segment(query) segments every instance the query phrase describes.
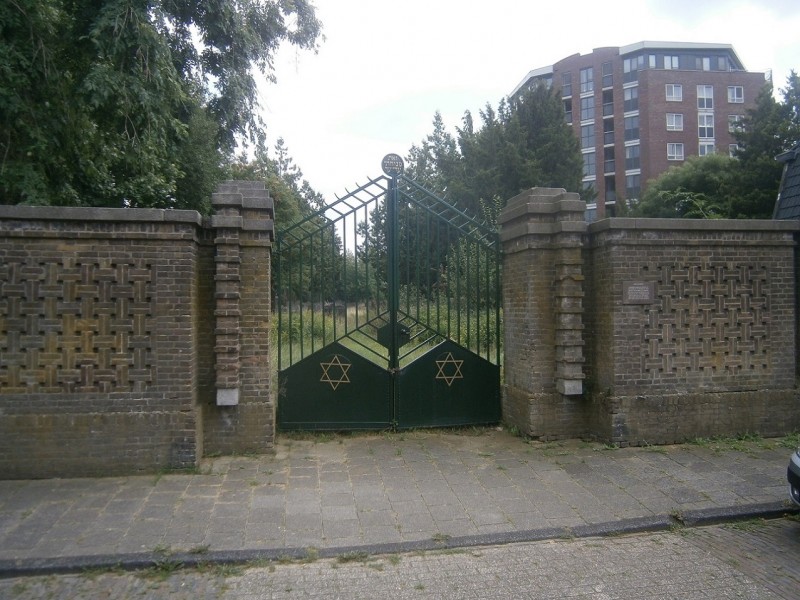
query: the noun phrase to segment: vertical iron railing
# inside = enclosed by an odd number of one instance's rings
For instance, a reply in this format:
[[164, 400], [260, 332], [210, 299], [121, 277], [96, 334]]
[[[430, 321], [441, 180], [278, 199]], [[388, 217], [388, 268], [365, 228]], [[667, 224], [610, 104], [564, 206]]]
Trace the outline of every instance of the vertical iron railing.
[[[402, 174], [391, 177], [378, 177], [281, 231], [276, 242], [275, 302], [279, 369], [287, 368], [334, 341], [349, 344], [367, 357], [394, 371], [443, 339], [449, 339], [496, 364], [501, 362], [500, 255], [498, 232], [445, 202]], [[385, 326], [390, 333], [388, 349], [376, 344], [377, 331]], [[409, 327], [409, 339], [399, 336], [401, 327]]]

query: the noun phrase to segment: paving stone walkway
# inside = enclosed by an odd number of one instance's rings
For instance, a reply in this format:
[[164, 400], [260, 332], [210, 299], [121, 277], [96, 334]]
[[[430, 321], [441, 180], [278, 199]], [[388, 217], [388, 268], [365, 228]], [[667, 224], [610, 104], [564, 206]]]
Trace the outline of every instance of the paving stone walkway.
[[223, 457], [204, 460], [196, 472], [109, 478], [0, 481], [0, 567], [36, 559], [167, 552], [202, 553], [246, 550], [335, 549], [461, 538], [466, 546], [471, 541], [544, 538], [522, 534], [552, 530], [554, 537], [575, 531], [638, 519], [679, 517], [697, 511], [743, 511], [786, 502], [785, 475], [790, 449], [769, 441], [620, 449], [580, 442], [548, 443], [531, 442], [494, 428], [453, 432], [414, 432], [302, 438], [281, 437], [273, 455], [253, 457]]

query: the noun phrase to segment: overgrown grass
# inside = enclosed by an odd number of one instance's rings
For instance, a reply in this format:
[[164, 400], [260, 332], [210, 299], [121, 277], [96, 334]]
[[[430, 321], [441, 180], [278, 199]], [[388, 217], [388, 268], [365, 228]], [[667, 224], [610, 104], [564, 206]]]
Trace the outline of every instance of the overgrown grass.
[[[388, 350], [377, 341], [378, 329], [386, 324], [385, 319], [376, 319], [378, 312], [373, 309], [369, 314], [363, 306], [349, 305], [346, 310], [335, 315], [318, 310], [304, 309], [290, 312], [284, 309], [276, 315], [279, 325], [275, 327], [274, 341], [280, 352], [281, 367], [285, 368], [290, 365], [336, 341], [371, 360], [388, 359]], [[401, 298], [401, 323], [409, 328], [410, 341], [400, 351], [406, 355], [403, 362], [409, 362], [440, 342], [448, 338], [495, 363], [499, 345], [502, 358], [502, 335], [497, 335], [497, 314], [494, 310], [483, 307], [455, 310], [448, 306], [447, 301], [433, 302], [425, 300], [419, 303], [404, 302]]]
[[800, 433], [794, 433], [776, 438], [764, 438], [759, 434], [746, 432], [735, 436], [717, 436], [696, 438], [686, 443], [705, 448], [717, 452], [729, 451], [750, 452], [758, 450], [772, 450], [781, 448], [792, 449], [800, 447]]

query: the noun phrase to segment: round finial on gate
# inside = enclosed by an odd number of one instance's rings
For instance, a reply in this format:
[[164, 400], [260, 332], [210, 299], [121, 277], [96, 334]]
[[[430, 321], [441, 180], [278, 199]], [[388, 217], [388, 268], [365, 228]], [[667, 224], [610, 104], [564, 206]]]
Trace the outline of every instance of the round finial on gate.
[[382, 160], [382, 171], [388, 176], [395, 177], [403, 173], [404, 167], [404, 163], [402, 158], [398, 154], [390, 153], [385, 156]]

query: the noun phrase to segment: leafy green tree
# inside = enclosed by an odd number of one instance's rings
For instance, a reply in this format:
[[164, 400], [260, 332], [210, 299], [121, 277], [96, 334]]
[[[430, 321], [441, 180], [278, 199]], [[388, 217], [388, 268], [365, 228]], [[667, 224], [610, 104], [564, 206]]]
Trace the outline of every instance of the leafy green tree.
[[672, 217], [705, 218], [728, 216], [730, 198], [736, 187], [736, 159], [720, 154], [712, 154], [703, 157], [691, 156], [680, 166], [673, 167], [649, 183], [641, 201], [629, 210], [630, 216], [668, 218]]
[[480, 112], [480, 128], [469, 111], [465, 113], [455, 138], [446, 131], [440, 114], [436, 114], [433, 121], [434, 131], [418, 146], [413, 146], [407, 157], [408, 173], [424, 186], [435, 191], [446, 190], [448, 199], [458, 208], [473, 216], [481, 216], [481, 202], [494, 206], [492, 199], [499, 197], [506, 201], [524, 189], [539, 186], [579, 189], [582, 175], [582, 161], [578, 142], [564, 118], [563, 106], [557, 94], [544, 86], [537, 86], [512, 103], [501, 101], [496, 109], [488, 103]]
[[313, 6], [306, 0], [212, 0], [181, 2], [170, 0], [15, 0], [0, 4], [0, 144], [0, 201], [7, 203], [208, 208], [198, 203], [219, 179], [238, 141], [263, 144], [263, 124], [256, 115], [257, 94], [253, 68], [273, 79], [271, 60], [282, 42], [315, 49], [320, 30]]
[[755, 107], [749, 110], [741, 128], [734, 134], [740, 147], [733, 158], [718, 154], [701, 157], [689, 157], [683, 165], [670, 169], [649, 183], [640, 203], [632, 207], [627, 207], [626, 213], [635, 216], [717, 218], [771, 218], [782, 172], [782, 165], [774, 159], [777, 155], [789, 149], [800, 140], [800, 80], [794, 70], [788, 78], [786, 87], [781, 90], [782, 101], [775, 100], [771, 84], [766, 84], [757, 97]]
[[[317, 301], [334, 299], [342, 288], [340, 281], [344, 273], [341, 239], [320, 211], [322, 198], [303, 177], [303, 173], [295, 164], [283, 139], [279, 138], [274, 147], [275, 158], [270, 157], [265, 148], [259, 148], [253, 161], [240, 161], [232, 166], [231, 173], [234, 178], [239, 179], [264, 182], [273, 201], [275, 217], [275, 238], [279, 241], [285, 238], [284, 234], [290, 227], [298, 225], [301, 231], [297, 234], [304, 239], [294, 244], [291, 251], [282, 249], [281, 258], [285, 267], [291, 274], [280, 281], [281, 288], [280, 292], [282, 301]], [[274, 251], [272, 271], [278, 274], [278, 253]], [[278, 278], [273, 277], [273, 293], [277, 292]]]
[[771, 218], [780, 183], [783, 166], [774, 159], [779, 154], [789, 149], [800, 140], [800, 79], [793, 70], [788, 78], [786, 87], [781, 90], [782, 103], [774, 99], [772, 85], [767, 83], [757, 98], [755, 108], [749, 109], [742, 128], [734, 134], [740, 147], [735, 156], [739, 162], [736, 167], [737, 189], [731, 196], [729, 214], [730, 218]]

